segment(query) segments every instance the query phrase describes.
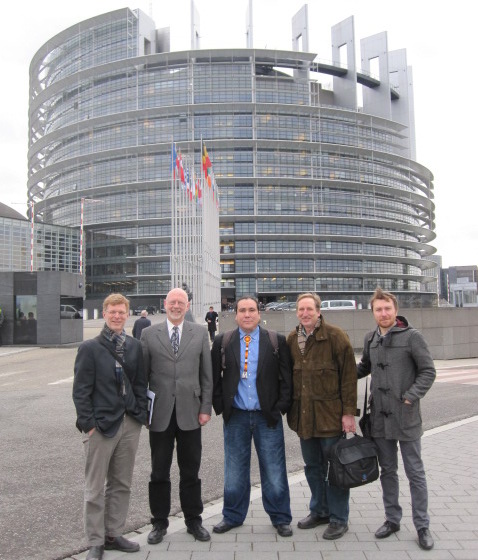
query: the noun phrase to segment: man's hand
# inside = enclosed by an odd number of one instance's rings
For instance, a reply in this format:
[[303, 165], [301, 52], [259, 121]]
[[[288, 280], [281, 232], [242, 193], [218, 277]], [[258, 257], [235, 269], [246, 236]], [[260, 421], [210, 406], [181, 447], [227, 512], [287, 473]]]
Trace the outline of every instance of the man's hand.
[[88, 436], [92, 437], [91, 436], [94, 432], [96, 428], [95, 427], [93, 428], [88, 432]]
[[210, 415], [202, 413], [200, 413], [198, 419], [199, 422], [201, 426], [203, 426], [208, 423], [211, 417]]
[[355, 419], [353, 415], [343, 415], [342, 418], [342, 430], [347, 433], [353, 432], [354, 433], [356, 432], [356, 428]]

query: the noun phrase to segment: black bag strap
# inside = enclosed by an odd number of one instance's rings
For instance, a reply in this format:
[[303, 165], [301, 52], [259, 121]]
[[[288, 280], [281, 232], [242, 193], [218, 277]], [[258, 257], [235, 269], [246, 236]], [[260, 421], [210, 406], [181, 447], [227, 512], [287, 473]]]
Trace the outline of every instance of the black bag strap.
[[364, 414], [370, 410], [369, 404], [368, 401], [368, 376], [366, 379], [366, 386], [364, 400], [364, 406], [363, 408]]
[[117, 361], [123, 368], [126, 374], [124, 377], [125, 381], [125, 384], [130, 391], [131, 389], [130, 381], [128, 373], [133, 371], [130, 368], [118, 354], [108, 346], [104, 340], [103, 340], [101, 334], [100, 336], [96, 337], [99, 343], [108, 350], [108, 351]]

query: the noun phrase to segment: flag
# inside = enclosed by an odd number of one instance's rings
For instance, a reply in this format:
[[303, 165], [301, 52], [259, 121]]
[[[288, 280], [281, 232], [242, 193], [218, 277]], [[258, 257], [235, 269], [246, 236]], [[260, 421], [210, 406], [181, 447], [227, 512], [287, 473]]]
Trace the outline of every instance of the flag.
[[180, 178], [181, 182], [184, 188], [185, 182], [185, 178], [184, 169], [183, 165], [182, 158], [181, 154], [179, 154], [179, 162]]
[[176, 175], [177, 158], [177, 154], [176, 149], [174, 142], [172, 144], [172, 153], [171, 166], [171, 170], [173, 175], [173, 179], [175, 179]]
[[205, 177], [207, 178], [210, 173], [210, 169], [212, 166], [205, 144], [203, 144], [203, 169]]

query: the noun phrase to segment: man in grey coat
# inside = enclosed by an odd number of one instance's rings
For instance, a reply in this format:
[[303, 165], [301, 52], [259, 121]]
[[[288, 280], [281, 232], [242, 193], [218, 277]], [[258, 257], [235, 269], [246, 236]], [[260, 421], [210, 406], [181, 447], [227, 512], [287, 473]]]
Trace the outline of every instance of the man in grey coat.
[[205, 541], [210, 539], [209, 533], [202, 525], [203, 504], [201, 497], [201, 481], [198, 476], [201, 462], [201, 428], [210, 420], [212, 409], [212, 365], [207, 330], [198, 324], [184, 320], [190, 305], [187, 293], [178, 287], [168, 293], [165, 302], [167, 317], [166, 322], [143, 329], [141, 340], [145, 367], [149, 382], [149, 389], [156, 394], [150, 428], [150, 441], [152, 464], [151, 480], [149, 486], [149, 498], [153, 528], [148, 537], [148, 544], [160, 543], [167, 531], [171, 497], [170, 471], [174, 447], [176, 442], [180, 480], [179, 484], [180, 500], [188, 532], [198, 540]]
[[377, 288], [369, 302], [378, 328], [365, 336], [363, 356], [357, 367], [357, 378], [362, 378], [372, 373], [370, 394], [372, 435], [378, 449], [378, 457], [381, 469], [381, 481], [386, 521], [375, 533], [376, 538], [385, 538], [400, 530], [402, 511], [399, 501], [398, 448], [399, 444], [405, 470], [410, 486], [413, 522], [418, 533], [418, 545], [425, 550], [430, 550], [435, 545], [429, 529], [428, 496], [425, 472], [421, 456], [421, 437], [423, 433], [420, 409], [420, 402], [432, 385], [436, 376], [434, 363], [425, 340], [419, 331], [411, 327], [405, 317], [398, 316], [398, 302], [393, 294]]

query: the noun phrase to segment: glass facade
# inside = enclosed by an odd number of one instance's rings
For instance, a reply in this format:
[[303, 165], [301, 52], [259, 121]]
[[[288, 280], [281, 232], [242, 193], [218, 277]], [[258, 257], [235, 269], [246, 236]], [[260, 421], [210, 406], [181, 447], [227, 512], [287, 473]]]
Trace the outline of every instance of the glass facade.
[[31, 225], [30, 221], [0, 217], [0, 271], [30, 271], [32, 266], [31, 259], [32, 239], [33, 241], [33, 270], [50, 271], [59, 271], [79, 273], [80, 236], [79, 231], [71, 228], [35, 222], [33, 230], [33, 238]]
[[293, 300], [300, 291], [316, 291], [326, 299], [351, 298], [365, 304], [376, 285], [402, 292], [400, 301], [423, 299], [424, 305], [433, 304], [434, 263], [427, 258], [435, 249], [428, 244], [434, 239], [433, 177], [430, 171], [409, 157], [408, 147], [415, 132], [392, 119], [343, 106], [333, 93], [318, 87], [316, 73], [302, 70], [311, 62], [309, 53], [240, 49], [156, 53], [154, 22], [141, 12], [121, 9], [78, 24], [53, 38], [37, 52], [30, 67], [30, 103], [29, 194], [44, 221], [79, 228], [81, 198], [97, 202], [84, 205], [87, 297], [103, 298], [107, 293], [118, 290], [130, 296], [163, 297], [170, 288], [171, 216], [171, 141], [184, 153], [192, 155], [199, 166], [201, 140], [206, 140], [220, 194], [220, 237], [223, 298], [232, 299], [244, 293], [254, 293], [265, 302], [283, 296]]

